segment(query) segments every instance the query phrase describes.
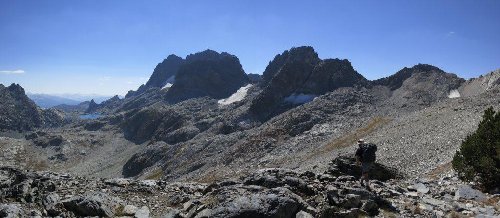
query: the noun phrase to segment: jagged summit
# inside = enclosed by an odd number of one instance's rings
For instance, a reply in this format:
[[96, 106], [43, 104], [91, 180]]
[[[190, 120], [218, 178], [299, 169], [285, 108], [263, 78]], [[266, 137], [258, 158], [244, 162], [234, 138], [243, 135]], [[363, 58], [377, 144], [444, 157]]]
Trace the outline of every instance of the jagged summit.
[[[393, 213], [405, 217], [441, 214], [460, 210], [471, 216], [483, 214], [496, 215], [500, 214], [479, 201], [458, 201], [452, 197], [464, 198], [463, 190], [493, 202], [496, 198], [465, 187], [446, 169], [461, 141], [477, 128], [481, 111], [492, 105], [499, 110], [499, 71], [467, 81], [433, 66], [421, 64], [399, 70], [395, 75], [375, 81], [369, 81], [356, 71], [347, 59], [320, 59], [312, 47], [304, 46], [290, 49], [276, 56], [265, 70], [266, 81], [255, 75], [249, 80], [236, 56], [209, 50], [190, 55], [184, 59], [171, 55], [157, 66], [151, 79], [164, 80], [172, 71], [162, 68], [178, 60], [183, 60], [175, 74], [175, 81], [171, 87], [160, 87], [163, 83], [147, 83], [140, 88], [143, 92], [124, 99], [115, 96], [100, 104], [93, 101], [86, 104], [98, 114], [97, 118], [71, 120], [62, 128], [47, 128], [47, 113], [26, 101], [23, 88], [17, 85], [0, 86], [0, 135], [4, 127], [22, 132], [16, 133], [19, 138], [0, 137], [0, 165], [7, 163], [22, 169], [0, 168], [4, 183], [0, 214], [10, 209], [43, 216], [98, 216], [104, 213], [88, 213], [88, 206], [98, 205], [108, 211], [109, 216], [140, 216], [151, 211], [151, 216], [229, 217], [233, 216], [274, 217], [279, 210], [289, 213], [280, 217], [312, 216], [325, 217], [356, 216], [367, 213], [377, 215], [380, 207], [399, 209]], [[359, 137], [378, 145], [377, 162], [394, 169], [405, 181], [382, 178], [367, 189], [360, 186], [355, 177], [361, 175], [353, 159], [338, 159], [328, 164], [334, 157], [354, 154]], [[448, 175], [434, 181], [419, 179], [435, 173]], [[114, 196], [124, 199], [123, 207], [114, 207]], [[464, 94], [462, 99], [449, 99], [452, 92]], [[45, 170], [41, 173], [26, 173], [25, 169]], [[151, 198], [151, 193], [160, 193], [159, 198]], [[377, 170], [378, 175], [388, 175], [382, 170]], [[112, 179], [91, 179], [87, 177], [99, 177]], [[81, 115], [80, 110], [69, 113]]]
[[201, 60], [204, 61], [216, 60], [220, 60], [224, 58], [238, 58], [234, 55], [230, 54], [226, 52], [222, 52], [220, 53], [216, 51], [208, 49], [203, 51], [188, 55], [186, 58], [186, 61], [190, 61], [192, 62]]
[[302, 46], [293, 48], [277, 55], [269, 64], [264, 72], [262, 81], [263, 91], [253, 101], [250, 107], [250, 111], [256, 115], [265, 119], [280, 111], [280, 108], [283, 102], [295, 104], [300, 103], [304, 103], [311, 100], [315, 97], [334, 90], [341, 87], [350, 87], [360, 85], [368, 85], [367, 80], [360, 74], [355, 71], [348, 60], [333, 59], [321, 60], [311, 46]]
[[170, 55], [162, 62], [157, 65], [154, 70], [153, 73], [148, 81], [145, 85], [145, 88], [157, 87], [160, 88], [164, 86], [168, 81], [168, 80], [173, 78], [175, 81], [175, 76], [180, 67], [184, 62], [182, 58], [172, 54], [173, 55]]
[[227, 98], [241, 87], [250, 82], [248, 77], [243, 70], [238, 58], [235, 56], [224, 52], [220, 53], [210, 50], [188, 55], [186, 59], [186, 63], [181, 66], [177, 74], [175, 82], [165, 95], [168, 102], [177, 102], [192, 98], [207, 96], [217, 99]]
[[238, 58], [234, 55], [224, 52], [220, 53], [216, 51], [207, 49], [207, 50], [189, 55], [184, 59], [175, 55], [170, 55], [162, 62], [157, 65], [153, 73], [147, 83], [139, 87], [137, 91], [128, 91], [126, 98], [139, 95], [152, 88], [170, 88], [167, 92], [167, 100], [171, 102], [177, 102], [191, 98], [207, 96], [215, 98], [224, 98], [229, 96], [244, 85], [250, 82], [248, 77], [243, 70]]
[[262, 78], [262, 85], [267, 85], [272, 78], [273, 78], [275, 74], [279, 72], [282, 67], [288, 62], [294, 62], [299, 61], [308, 62], [313, 65], [320, 61], [318, 55], [315, 51], [313, 47], [309, 46], [303, 46], [299, 47], [294, 47], [289, 50], [286, 50], [281, 54], [276, 55], [272, 61], [271, 60], [263, 73]]

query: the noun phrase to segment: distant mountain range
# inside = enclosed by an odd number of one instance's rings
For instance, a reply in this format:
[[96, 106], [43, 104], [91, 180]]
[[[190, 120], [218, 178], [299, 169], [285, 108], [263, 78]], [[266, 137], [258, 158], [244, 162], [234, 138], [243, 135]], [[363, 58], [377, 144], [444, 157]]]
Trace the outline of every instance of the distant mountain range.
[[65, 105], [77, 105], [85, 101], [89, 101], [93, 99], [95, 102], [100, 103], [112, 97], [113, 96], [93, 95], [71, 94], [50, 95], [50, 94], [27, 93], [27, 96], [36, 103], [39, 107], [44, 108], [50, 108], [55, 106], [64, 104]]

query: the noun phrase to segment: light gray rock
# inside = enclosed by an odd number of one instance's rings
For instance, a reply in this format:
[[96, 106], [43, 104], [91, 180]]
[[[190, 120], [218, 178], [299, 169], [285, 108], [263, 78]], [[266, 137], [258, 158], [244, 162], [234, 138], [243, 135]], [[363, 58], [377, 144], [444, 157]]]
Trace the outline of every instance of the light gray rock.
[[444, 209], [444, 208], [447, 204], [443, 201], [432, 198], [427, 197], [423, 197], [425, 198], [422, 198], [422, 202], [423, 202], [430, 205], [434, 206], [439, 207], [442, 209]]
[[122, 215], [131, 216], [135, 215], [137, 210], [139, 209], [136, 206], [132, 205], [127, 205], [123, 208]]
[[480, 201], [482, 201], [486, 200], [486, 195], [478, 190], [474, 189], [467, 185], [460, 185], [457, 190], [456, 190], [454, 199], [456, 200], [461, 199], [466, 199], [470, 200], [472, 199]]
[[314, 217], [310, 214], [304, 211], [300, 211], [294, 216], [297, 218], [312, 218]]
[[146, 206], [144, 206], [142, 207], [136, 211], [134, 217], [137, 218], [146, 218], [150, 217], [150, 211], [148, 207]]
[[[180, 211], [174, 208], [168, 207], [164, 210], [166, 211], [161, 216], [161, 218], [178, 218], [182, 217], [180, 215]], [[200, 212], [201, 213], [204, 211]]]
[[17, 204], [0, 204], [0, 217], [9, 218], [13, 218], [22, 217], [21, 214], [21, 210]]
[[417, 183], [413, 185], [413, 188], [418, 192], [425, 194], [429, 192], [429, 189], [425, 184], [421, 183]]
[[123, 187], [128, 185], [132, 182], [131, 181], [130, 179], [122, 178], [111, 178], [113, 179], [109, 179], [105, 180], [105, 183], [109, 185]]

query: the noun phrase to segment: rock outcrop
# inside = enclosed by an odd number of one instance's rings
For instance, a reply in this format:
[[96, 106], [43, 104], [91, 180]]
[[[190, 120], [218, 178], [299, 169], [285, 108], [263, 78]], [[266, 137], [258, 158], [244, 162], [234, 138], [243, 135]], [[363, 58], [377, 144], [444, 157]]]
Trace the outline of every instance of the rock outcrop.
[[491, 90], [495, 90], [499, 91], [500, 89], [500, 69], [493, 71], [485, 75], [483, 75], [478, 78], [474, 78], [467, 81], [457, 90], [459, 98], [460, 97], [466, 97], [479, 95]]
[[32, 100], [27, 97], [23, 88], [17, 84], [13, 84], [7, 87], [0, 84], [0, 131], [12, 130], [17, 131], [23, 131], [32, 130], [39, 127], [46, 126], [56, 126], [62, 124], [63, 118], [59, 112], [55, 109], [45, 110], [40, 109]]
[[449, 98], [450, 92], [459, 88], [460, 86], [465, 80], [453, 74], [444, 72], [444, 71], [434, 66], [425, 64], [419, 64], [409, 68], [405, 68], [399, 71], [395, 74], [389, 77], [373, 81], [373, 84], [387, 87], [393, 92], [387, 102], [399, 108], [409, 108], [413, 110], [416, 108], [428, 106], [437, 101]]
[[250, 107], [251, 112], [261, 118], [266, 119], [280, 112], [280, 107], [283, 103], [294, 104], [299, 104], [307, 102], [318, 96], [342, 87], [366, 86], [368, 82], [365, 78], [354, 70], [351, 64], [348, 60], [331, 59], [323, 60], [319, 59], [318, 55], [312, 47], [303, 46], [301, 47], [293, 48], [278, 55], [269, 64], [264, 72], [261, 84], [263, 91], [253, 101]]
[[249, 79], [243, 70], [241, 65], [237, 57], [233, 55], [224, 52], [220, 53], [210, 50], [188, 55], [184, 64], [180, 68], [175, 78], [175, 82], [166, 94], [167, 101], [175, 103], [188, 99], [208, 96], [215, 99], [227, 98], [245, 84], [249, 83]]
[[127, 98], [138, 95], [143, 93], [147, 90], [151, 88], [161, 88], [165, 87], [168, 83], [173, 84], [175, 81], [176, 76], [180, 67], [185, 61], [184, 59], [175, 55], [171, 54], [169, 56], [156, 66], [152, 74], [146, 84], [140, 86], [137, 91], [129, 91], [126, 96]]
[[[500, 215], [498, 196], [483, 193], [463, 183], [453, 174], [446, 174], [434, 179], [400, 180], [391, 179], [386, 181], [372, 180], [369, 186], [361, 186], [356, 175], [347, 174], [334, 167], [323, 173], [303, 172], [280, 168], [265, 168], [237, 178], [206, 183], [194, 182], [178, 182], [172, 183], [154, 179], [142, 180], [118, 178], [106, 179], [92, 179], [57, 173], [25, 171], [10, 167], [0, 167], [0, 215], [5, 217], [44, 216], [59, 216], [63, 217], [90, 216], [111, 217], [115, 216], [156, 217], [281, 217], [285, 218], [302, 217], [322, 217], [399, 216], [403, 217], [486, 216], [494, 217]], [[340, 163], [334, 159], [331, 163]], [[384, 169], [384, 165], [379, 165], [380, 169]], [[350, 161], [346, 159], [339, 162]]]
[[93, 98], [89, 103], [87, 108], [85, 112], [86, 113], [92, 113], [96, 112], [97, 109], [99, 109], [99, 104], [97, 104], [94, 100]]

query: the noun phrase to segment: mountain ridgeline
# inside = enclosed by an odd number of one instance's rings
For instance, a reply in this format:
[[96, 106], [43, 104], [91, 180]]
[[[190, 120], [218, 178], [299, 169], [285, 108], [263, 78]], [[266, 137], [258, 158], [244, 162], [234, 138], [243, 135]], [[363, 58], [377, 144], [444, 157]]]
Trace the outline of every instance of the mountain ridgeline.
[[[428, 64], [419, 64], [401, 69], [391, 76], [371, 81], [356, 71], [347, 59], [321, 59], [311, 46], [293, 47], [277, 55], [269, 63], [262, 75], [246, 74], [236, 55], [208, 50], [182, 57], [171, 55], [157, 65], [148, 81], [122, 98], [115, 96], [101, 103], [92, 100], [75, 106], [63, 105], [47, 110], [40, 109], [25, 94], [23, 88], [16, 84], [6, 87], [0, 85], [0, 132], [13, 131], [23, 134], [19, 138], [0, 137], [0, 174], [9, 176], [0, 176], [0, 197], [11, 205], [0, 204], [0, 215], [17, 212], [28, 214], [34, 208], [43, 216], [134, 216], [183, 217], [342, 217], [379, 216], [386, 213], [409, 217], [454, 216], [456, 211], [471, 216], [484, 214], [498, 216], [500, 212], [487, 203], [499, 198], [485, 195], [463, 183], [447, 167], [462, 141], [477, 128], [482, 111], [491, 106], [500, 110], [500, 71], [496, 70], [480, 77], [466, 80]], [[375, 176], [379, 181], [372, 183], [372, 189], [361, 187], [356, 180], [361, 171], [352, 158], [359, 137], [379, 146]], [[91, 113], [88, 119], [73, 119], [85, 113]], [[39, 173], [27, 172], [16, 168], [45, 171]], [[427, 176], [440, 178], [434, 180], [420, 179]], [[62, 185], [54, 190], [52, 181]], [[157, 199], [149, 193], [159, 193]], [[120, 196], [124, 201], [114, 201]], [[456, 199], [466, 199], [455, 204]]]

